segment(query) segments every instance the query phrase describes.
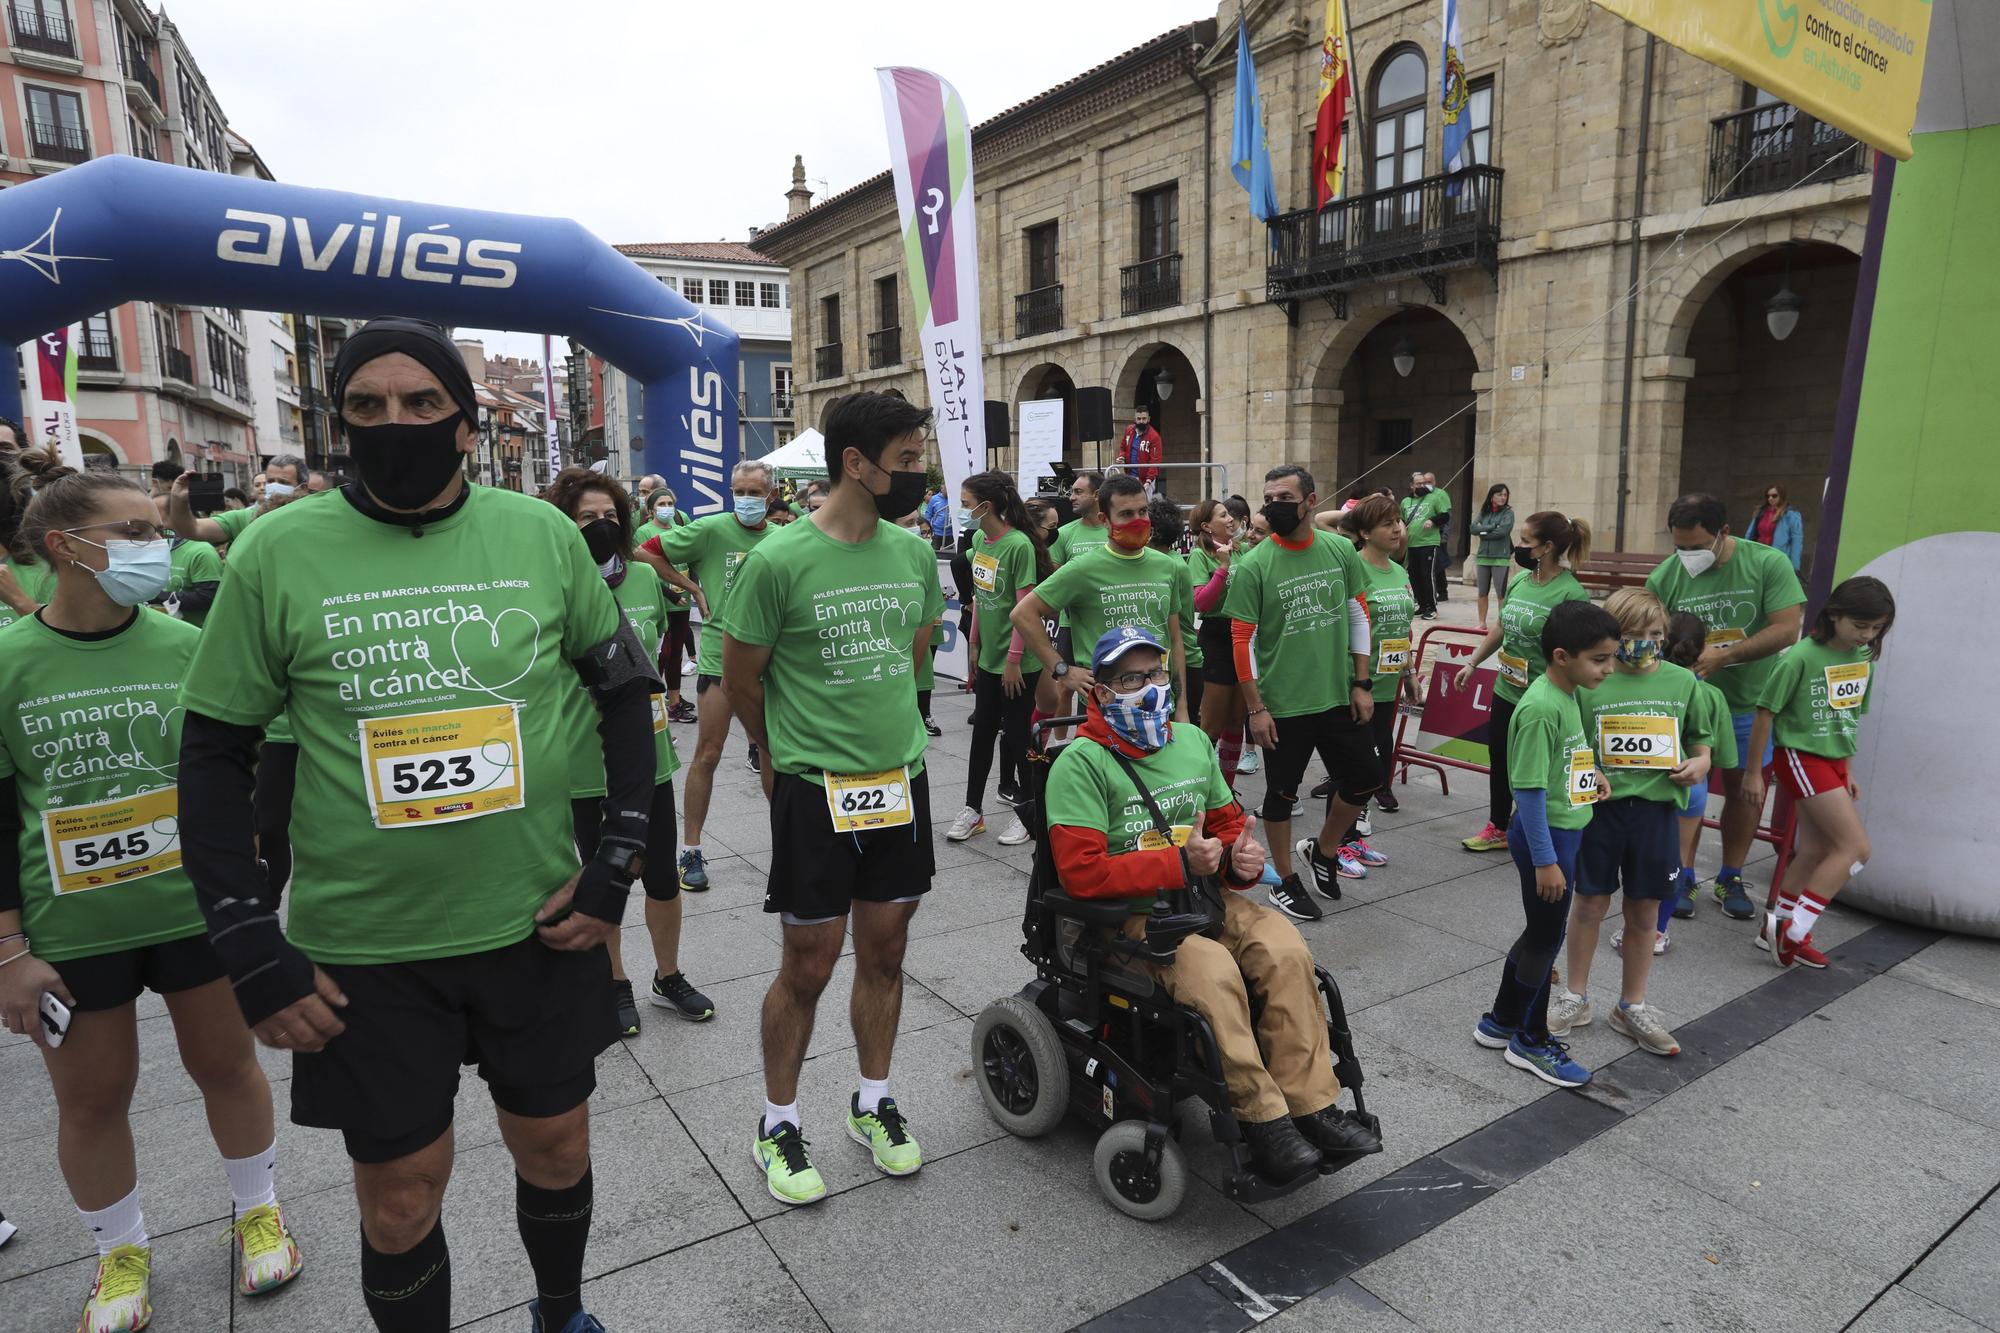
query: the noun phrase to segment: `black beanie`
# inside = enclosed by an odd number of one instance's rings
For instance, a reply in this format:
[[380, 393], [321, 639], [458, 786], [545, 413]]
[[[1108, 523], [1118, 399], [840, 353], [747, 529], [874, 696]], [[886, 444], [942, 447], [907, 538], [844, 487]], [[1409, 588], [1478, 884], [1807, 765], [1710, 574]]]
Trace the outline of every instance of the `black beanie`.
[[400, 352], [414, 359], [433, 373], [464, 414], [467, 422], [477, 428], [480, 417], [471, 376], [460, 352], [443, 328], [430, 322], [406, 317], [382, 317], [368, 321], [344, 343], [335, 360], [332, 390], [334, 410], [339, 413], [348, 379], [364, 364], [385, 355]]

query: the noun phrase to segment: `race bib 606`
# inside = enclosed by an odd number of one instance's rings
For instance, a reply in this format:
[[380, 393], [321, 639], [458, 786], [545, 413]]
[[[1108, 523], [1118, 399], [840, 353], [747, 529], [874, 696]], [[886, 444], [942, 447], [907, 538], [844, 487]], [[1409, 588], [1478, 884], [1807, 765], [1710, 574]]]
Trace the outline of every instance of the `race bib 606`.
[[386, 829], [469, 819], [522, 807], [524, 788], [518, 706], [509, 704], [361, 720], [360, 735], [365, 784], [373, 825]]
[[1824, 671], [1828, 705], [1834, 709], [1843, 710], [1857, 708], [1866, 697], [1871, 666], [1867, 661], [1825, 666]]

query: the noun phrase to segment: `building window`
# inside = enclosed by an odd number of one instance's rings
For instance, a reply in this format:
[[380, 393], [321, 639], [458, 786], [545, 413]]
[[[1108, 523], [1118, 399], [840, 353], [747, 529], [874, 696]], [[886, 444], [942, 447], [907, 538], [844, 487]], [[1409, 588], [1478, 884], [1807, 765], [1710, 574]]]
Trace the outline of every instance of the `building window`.
[[759, 283], [759, 307], [766, 309], [780, 309], [780, 289], [779, 284], [770, 282]]
[[1472, 81], [1468, 86], [1468, 101], [1464, 112], [1469, 128], [1466, 144], [1467, 152], [1467, 165], [1492, 165], [1493, 80], [1489, 77]]
[[28, 132], [30, 156], [37, 159], [75, 164], [89, 160], [90, 147], [81, 98], [73, 91], [31, 85], [26, 89], [29, 119]]
[[112, 372], [119, 370], [110, 314], [91, 315], [83, 324], [83, 337], [78, 349], [78, 365], [81, 370]]
[[1059, 281], [1059, 234], [1057, 221], [1051, 221], [1026, 229], [1025, 238], [1029, 290], [1038, 290], [1055, 286]]
[[221, 328], [211, 323], [207, 327], [206, 331], [210, 386], [215, 392], [228, 393], [231, 387], [229, 358], [232, 348], [226, 335]]
[[13, 28], [15, 44], [25, 50], [74, 58], [79, 55], [75, 34], [62, 0], [10, 0], [8, 6]]
[[[702, 304], [702, 281], [697, 278], [688, 278], [683, 281], [682, 286], [685, 299], [694, 304]], [[671, 287], [673, 280], [667, 279]]]
[[840, 295], [836, 293], [821, 297], [821, 342], [815, 349], [815, 379], [822, 380], [837, 378], [842, 374], [842, 319]]
[[756, 283], [752, 281], [736, 281], [735, 286], [735, 305], [741, 308], [755, 308], [757, 304]]
[[1395, 51], [1377, 68], [1370, 101], [1373, 142], [1370, 149], [1369, 189], [1381, 190], [1422, 178], [1426, 113], [1431, 94], [1424, 57], [1414, 48], [1406, 46]]
[[789, 415], [793, 406], [793, 371], [790, 365], [781, 365], [772, 367], [772, 382], [774, 412], [779, 415]]
[[1178, 253], [1178, 183], [1140, 193], [1137, 197], [1139, 239], [1139, 257], [1141, 261], [1155, 260]]
[[788, 284], [780, 284], [780, 302], [782, 308], [789, 308], [789, 297]]
[[657, 280], [668, 290], [673, 292], [678, 290], [676, 279], [670, 276], [660, 275]]
[[725, 307], [729, 305], [729, 282], [725, 280], [712, 278], [707, 281], [708, 293], [708, 304]]
[[775, 428], [775, 445], [780, 447], [791, 442], [795, 434], [791, 428], [780, 426]]

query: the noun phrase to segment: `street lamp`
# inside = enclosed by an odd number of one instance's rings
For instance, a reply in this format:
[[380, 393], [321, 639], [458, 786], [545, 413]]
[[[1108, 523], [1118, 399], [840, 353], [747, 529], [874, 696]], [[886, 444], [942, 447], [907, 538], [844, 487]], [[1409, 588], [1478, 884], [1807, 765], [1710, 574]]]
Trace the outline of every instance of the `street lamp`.
[[1403, 378], [1409, 377], [1414, 368], [1416, 360], [1412, 346], [1407, 337], [1398, 339], [1392, 350], [1392, 364], [1398, 375]]
[[1794, 332], [1799, 321], [1803, 303], [1789, 285], [1792, 246], [1787, 244], [1785, 254], [1785, 268], [1780, 288], [1765, 304], [1767, 327], [1774, 340], [1782, 342]]
[[1171, 396], [1175, 386], [1170, 368], [1163, 368], [1156, 373], [1154, 384], [1154, 394], [1160, 403], [1166, 402]]

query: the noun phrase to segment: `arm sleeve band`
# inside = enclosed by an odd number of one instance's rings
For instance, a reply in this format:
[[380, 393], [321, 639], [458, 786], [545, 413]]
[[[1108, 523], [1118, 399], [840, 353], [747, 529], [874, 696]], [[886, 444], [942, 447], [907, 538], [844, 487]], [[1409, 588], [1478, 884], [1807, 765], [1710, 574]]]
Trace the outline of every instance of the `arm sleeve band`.
[[1239, 619], [1232, 622], [1232, 651], [1235, 670], [1239, 679], [1256, 679], [1251, 645], [1256, 625]]
[[190, 710], [183, 719], [179, 774], [179, 824], [184, 866], [194, 887], [211, 943], [228, 973], [246, 1023], [253, 1026], [314, 991], [313, 963], [285, 939], [273, 904], [262, 901], [269, 888], [254, 848], [252, 801], [260, 728], [230, 724]]
[[1536, 866], [1557, 864], [1558, 860], [1547, 820], [1546, 806], [1547, 792], [1541, 788], [1515, 789], [1513, 794], [1519, 820], [1528, 838], [1531, 859]]
[[1185, 886], [1181, 849], [1170, 847], [1109, 855], [1104, 832], [1076, 826], [1055, 825], [1049, 831], [1059, 882], [1069, 896], [1080, 899], [1103, 899], [1150, 897], [1162, 888], [1177, 889]]
[[613, 873], [601, 858], [620, 845], [642, 849], [647, 846], [654, 789], [655, 755], [649, 685], [638, 678], [590, 688], [599, 711], [598, 732], [603, 745], [607, 792], [601, 806], [603, 835], [598, 856], [585, 866], [571, 902], [575, 910], [605, 921], [622, 921], [631, 881]]
[[1359, 598], [1349, 598], [1347, 606], [1350, 635], [1350, 653], [1367, 658], [1372, 653], [1369, 617], [1365, 606]]
[[1193, 592], [1193, 602], [1196, 609], [1205, 614], [1219, 610], [1226, 590], [1228, 573], [1226, 567], [1218, 566], [1207, 581]]

